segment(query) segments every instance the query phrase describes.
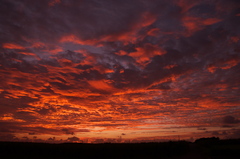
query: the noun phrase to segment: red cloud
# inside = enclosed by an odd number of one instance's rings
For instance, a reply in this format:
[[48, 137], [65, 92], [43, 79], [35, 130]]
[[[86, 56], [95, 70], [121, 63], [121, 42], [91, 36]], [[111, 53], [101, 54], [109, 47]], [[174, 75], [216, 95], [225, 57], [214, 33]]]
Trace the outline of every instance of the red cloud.
[[22, 46], [17, 44], [11, 43], [4, 43], [2, 46], [3, 48], [8, 49], [14, 49], [25, 50], [25, 47]]
[[94, 80], [92, 81], [88, 81], [89, 84], [96, 89], [101, 90], [112, 92], [116, 91], [117, 89], [112, 86], [111, 85], [111, 84], [106, 81], [100, 80], [96, 80], [98, 81]]
[[51, 6], [55, 6], [56, 4], [60, 4], [61, 2], [61, 0], [51, 0], [48, 4], [51, 8]]
[[237, 65], [240, 61], [240, 59], [238, 58], [231, 58], [233, 59], [224, 60], [226, 59], [222, 60], [219, 60], [213, 64], [208, 65], [207, 69], [208, 69], [209, 72], [213, 73], [217, 70], [215, 69], [229, 69]]
[[[84, 40], [72, 34], [64, 36], [60, 39], [60, 42], [65, 43], [65, 42], [69, 42], [82, 45], [93, 45], [102, 46], [101, 43], [103, 42], [107, 42], [120, 41], [126, 43], [124, 44], [132, 43], [136, 42], [139, 38], [145, 38], [143, 37], [147, 35], [138, 35], [138, 32], [143, 28], [147, 27], [151, 25], [156, 21], [156, 17], [155, 15], [150, 13], [151, 12], [144, 12], [140, 17], [138, 21], [129, 26], [128, 30], [122, 32], [118, 32], [111, 34], [104, 35], [100, 37], [97, 39], [91, 38], [93, 39]], [[155, 32], [153, 31], [152, 30], [153, 33], [152, 34]]]
[[147, 32], [147, 35], [152, 36], [157, 36], [159, 34], [160, 30], [159, 28], [154, 28], [150, 30]]
[[179, 6], [181, 7], [182, 11], [182, 13], [184, 13], [188, 11], [188, 10], [194, 6], [199, 3], [199, 0], [190, 1], [186, 0], [176, 0], [175, 3]]
[[75, 44], [86, 45], [92, 45], [96, 43], [95, 41], [87, 40], [86, 41], [82, 40], [76, 36], [71, 34], [69, 35], [63, 36], [60, 40], [60, 42], [65, 43], [66, 42], [70, 42]]
[[132, 52], [128, 55], [132, 57], [136, 60], [137, 64], [138, 63], [143, 66], [150, 62], [150, 58], [151, 58], [157, 55], [164, 55], [166, 52], [163, 50], [157, 45], [153, 45], [149, 43], [145, 43], [143, 47], [139, 47], [135, 49], [138, 51], [134, 52]]
[[204, 19], [199, 17], [195, 17], [188, 16], [184, 17], [183, 16], [182, 22], [185, 27], [186, 27], [187, 31], [187, 35], [189, 36], [196, 32], [197, 31], [198, 31], [204, 28], [205, 26], [210, 25], [217, 23], [221, 21], [221, 19], [215, 18], [210, 18]]
[[105, 36], [100, 40], [103, 41], [120, 41], [126, 43], [124, 44], [133, 43], [140, 39], [144, 38], [145, 35], [138, 35], [138, 33], [142, 28], [147, 27], [151, 25], [155, 22], [157, 18], [156, 15], [152, 14], [149, 12], [144, 12], [140, 17], [140, 19], [131, 26], [130, 27], [128, 31], [118, 33]]
[[230, 38], [232, 42], [237, 43], [238, 43], [238, 42], [240, 39], [239, 37], [235, 36], [234, 36]]

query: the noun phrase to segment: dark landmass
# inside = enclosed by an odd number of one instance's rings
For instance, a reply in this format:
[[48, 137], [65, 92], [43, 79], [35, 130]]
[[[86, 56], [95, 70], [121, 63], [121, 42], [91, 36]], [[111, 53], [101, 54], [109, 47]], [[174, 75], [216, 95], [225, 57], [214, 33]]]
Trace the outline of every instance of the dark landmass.
[[21, 158], [28, 159], [26, 158], [37, 159], [78, 159], [95, 158], [128, 159], [149, 159], [153, 158], [164, 159], [227, 159], [240, 159], [240, 139], [222, 140], [217, 139], [219, 138], [202, 138], [195, 141], [194, 143], [185, 141], [173, 141], [157, 143], [118, 143], [120, 144], [113, 143], [95, 144], [73, 143], [52, 144], [44, 143], [34, 143], [12, 142], [0, 142], [0, 148], [1, 158]]

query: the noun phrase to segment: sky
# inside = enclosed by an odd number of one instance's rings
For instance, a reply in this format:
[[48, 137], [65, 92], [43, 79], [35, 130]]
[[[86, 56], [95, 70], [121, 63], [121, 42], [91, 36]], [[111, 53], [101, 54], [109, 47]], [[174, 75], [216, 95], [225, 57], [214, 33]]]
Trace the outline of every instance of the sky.
[[192, 140], [202, 137], [218, 137], [222, 139], [235, 138], [240, 138], [240, 0], [234, 0], [77, 0], [43, 0], [39, 1], [25, 0], [0, 0], [0, 141], [64, 142], [127, 142], [162, 141], [179, 139]]

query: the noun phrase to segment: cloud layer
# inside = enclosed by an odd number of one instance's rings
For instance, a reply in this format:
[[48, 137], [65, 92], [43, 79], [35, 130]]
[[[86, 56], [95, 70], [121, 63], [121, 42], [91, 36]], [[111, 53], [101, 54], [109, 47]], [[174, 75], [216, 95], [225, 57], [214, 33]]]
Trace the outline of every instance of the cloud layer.
[[240, 108], [240, 82], [240, 43], [239, 39], [240, 31], [240, 3], [235, 0], [224, 1], [198, 0], [191, 1], [185, 0], [151, 0], [147, 1], [139, 0], [105, 0], [101, 1], [93, 0], [83, 0], [79, 1], [67, 0], [18, 1], [10, 0], [1, 0], [0, 5], [0, 128], [0, 140], [10, 140], [18, 138], [29, 137], [34, 134], [36, 139], [49, 139], [49, 135], [55, 138], [71, 141], [78, 141], [82, 138], [117, 138], [122, 135], [130, 140], [140, 137], [148, 137], [153, 140], [159, 137], [179, 135], [187, 137], [217, 135], [224, 138], [231, 138], [239, 130]]

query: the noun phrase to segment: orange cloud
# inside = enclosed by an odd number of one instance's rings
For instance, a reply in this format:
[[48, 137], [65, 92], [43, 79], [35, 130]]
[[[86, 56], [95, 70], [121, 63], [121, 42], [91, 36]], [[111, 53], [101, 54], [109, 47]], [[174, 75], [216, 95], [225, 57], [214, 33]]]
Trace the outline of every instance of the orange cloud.
[[238, 59], [231, 59], [231, 60], [224, 62], [224, 66], [221, 67], [221, 69], [229, 69], [235, 66], [239, 63], [240, 60]]
[[159, 28], [152, 28], [154, 29], [150, 29], [147, 33], [147, 35], [152, 36], [157, 36], [159, 34], [160, 30]]
[[163, 68], [167, 69], [171, 69], [177, 66], [176, 64], [171, 64], [173, 65], [168, 65]]
[[84, 56], [85, 58], [82, 62], [81, 60], [81, 64], [84, 65], [92, 65], [92, 66], [96, 65], [97, 61], [96, 57], [92, 54], [88, 53], [84, 51], [82, 52], [81, 52]]
[[63, 43], [70, 42], [75, 44], [86, 45], [94, 45], [99, 41], [94, 39], [90, 40], [83, 40], [80, 38], [72, 34], [71, 34], [69, 35], [68, 35], [61, 37], [60, 42]]
[[125, 51], [121, 50], [115, 53], [116, 54], [122, 56], [129, 54]]
[[209, 72], [213, 73], [217, 70], [215, 69], [229, 69], [235, 66], [239, 63], [240, 60], [237, 58], [231, 58], [233, 59], [223, 60], [218, 61], [214, 64], [207, 65], [209, 66], [207, 68]]
[[[146, 12], [142, 14], [141, 22], [137, 25], [140, 25], [142, 27], [140, 28], [150, 26], [152, 24], [156, 21], [156, 16], [153, 14], [149, 12]], [[136, 25], [135, 27], [137, 27]]]
[[208, 19], [204, 19], [202, 22], [203, 25], [211, 25], [219, 22], [223, 20], [216, 18], [206, 18]]
[[5, 121], [10, 122], [24, 122], [24, 120], [14, 118], [14, 114], [10, 113], [6, 113], [8, 114], [3, 114], [2, 118], [0, 115], [0, 121], [4, 121], [7, 122]]
[[197, 31], [198, 31], [204, 28], [205, 26], [210, 25], [217, 23], [221, 21], [221, 19], [215, 18], [209, 18], [205, 19], [198, 17], [185, 16], [184, 18], [183, 16], [182, 22], [185, 27], [186, 27], [187, 31], [187, 36], [189, 36], [196, 32]]
[[[32, 43], [32, 46], [30, 47], [35, 48], [39, 48], [47, 46], [43, 43], [41, 42], [36, 42]], [[28, 42], [33, 42], [30, 40], [28, 40]]]
[[38, 60], [40, 60], [39, 56], [33, 53], [29, 52], [17, 52], [24, 55], [31, 56], [37, 59]]
[[100, 90], [110, 91], [114, 91], [115, 89], [115, 88], [105, 81], [101, 80], [94, 80], [92, 81], [88, 81], [89, 84], [93, 87]]
[[149, 43], [146, 43], [143, 47], [139, 47], [135, 49], [138, 51], [129, 53], [129, 56], [133, 57], [136, 61], [138, 63], [143, 66], [144, 66], [148, 63], [150, 62], [150, 58], [151, 58], [157, 55], [162, 55], [166, 53], [165, 51], [161, 49], [158, 45], [153, 45]]
[[209, 65], [207, 68], [208, 71], [212, 73], [216, 72], [214, 71], [219, 67], [217, 67], [213, 65]]
[[3, 48], [8, 49], [16, 49], [23, 50], [26, 48], [22, 46], [17, 44], [11, 43], [4, 43], [2, 46]]
[[50, 50], [46, 50], [50, 53], [53, 54], [58, 54], [59, 52], [63, 52], [64, 50], [62, 48], [58, 47], [58, 48]]

